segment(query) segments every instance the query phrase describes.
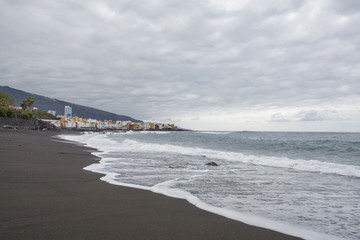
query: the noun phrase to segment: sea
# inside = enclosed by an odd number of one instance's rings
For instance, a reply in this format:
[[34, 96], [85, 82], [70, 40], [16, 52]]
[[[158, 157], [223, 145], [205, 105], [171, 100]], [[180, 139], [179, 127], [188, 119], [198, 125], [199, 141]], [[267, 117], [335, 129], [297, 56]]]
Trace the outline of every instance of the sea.
[[[84, 169], [106, 175], [100, 179], [112, 184], [142, 189], [169, 196], [184, 199], [201, 209], [252, 225], [274, 230], [306, 239], [317, 240], [360, 239], [360, 133], [320, 133], [298, 132], [218, 132], [214, 131], [142, 132], [87, 132], [77, 135], [61, 135], [62, 139], [77, 142], [96, 149], [94, 154], [102, 159]], [[219, 166], [208, 166], [209, 162], [214, 162]]]

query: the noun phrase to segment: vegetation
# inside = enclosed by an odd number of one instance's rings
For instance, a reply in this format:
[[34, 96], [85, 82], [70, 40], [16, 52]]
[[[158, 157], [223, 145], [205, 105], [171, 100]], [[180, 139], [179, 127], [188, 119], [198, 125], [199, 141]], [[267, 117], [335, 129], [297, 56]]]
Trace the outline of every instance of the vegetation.
[[29, 97], [27, 98], [23, 101], [22, 102], [20, 105], [24, 111], [25, 110], [29, 107], [29, 108], [33, 105], [35, 101], [32, 97]]
[[15, 105], [15, 99], [13, 98], [8, 94], [0, 91], [0, 117], [9, 118], [15, 118], [19, 117], [22, 119], [30, 120], [34, 117], [43, 118], [54, 118], [54, 116], [40, 110], [33, 110], [33, 111], [26, 108], [30, 108], [33, 105], [35, 101], [33, 98], [29, 97], [24, 100], [21, 104], [22, 110], [21, 109], [17, 109], [11, 106]]
[[0, 117], [4, 117], [7, 118], [12, 117], [13, 113], [13, 110], [11, 108], [3, 106], [0, 106]]
[[50, 119], [55, 119], [57, 118], [53, 115], [49, 113], [36, 109], [32, 110], [33, 117], [37, 118]]
[[14, 105], [15, 101], [15, 99], [9, 96], [11, 95], [8, 94], [0, 91], [0, 117], [11, 117], [13, 112], [13, 110], [9, 107], [12, 105]]
[[15, 104], [15, 99], [11, 97], [10, 96], [10, 95], [1, 91], [0, 92], [0, 106], [3, 106], [8, 107]]
[[33, 116], [31, 112], [32, 111], [24, 111], [26, 112], [22, 112], [20, 115], [20, 117], [21, 119], [30, 120], [34, 117]]

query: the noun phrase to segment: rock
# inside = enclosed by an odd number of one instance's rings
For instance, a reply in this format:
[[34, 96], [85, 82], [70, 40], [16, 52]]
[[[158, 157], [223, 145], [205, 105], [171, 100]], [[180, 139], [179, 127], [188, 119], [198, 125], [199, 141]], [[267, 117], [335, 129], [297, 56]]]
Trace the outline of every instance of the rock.
[[206, 163], [205, 165], [212, 166], [217, 166], [219, 165], [215, 162], [208, 162], [210, 163]]

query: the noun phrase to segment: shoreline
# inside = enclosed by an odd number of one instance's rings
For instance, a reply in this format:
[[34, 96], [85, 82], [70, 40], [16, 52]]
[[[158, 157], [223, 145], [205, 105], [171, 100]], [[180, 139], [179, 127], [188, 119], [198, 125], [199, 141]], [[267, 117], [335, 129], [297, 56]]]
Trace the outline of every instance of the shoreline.
[[0, 129], [1, 157], [1, 191], [3, 196], [0, 200], [1, 239], [118, 239], [270, 239], [301, 239], [270, 230], [252, 226], [202, 210], [182, 199], [173, 198], [147, 191], [110, 184], [100, 180], [101, 174], [83, 170], [87, 166], [100, 160], [90, 153], [96, 150], [75, 144], [52, 136], [63, 134], [77, 134], [72, 132], [56, 132], [23, 130], [19, 131]]

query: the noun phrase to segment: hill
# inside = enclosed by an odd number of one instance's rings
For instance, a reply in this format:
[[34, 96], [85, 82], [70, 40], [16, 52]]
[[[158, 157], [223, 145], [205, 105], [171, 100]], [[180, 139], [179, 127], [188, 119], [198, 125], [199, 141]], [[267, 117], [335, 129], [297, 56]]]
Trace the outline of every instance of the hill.
[[12, 88], [7, 86], [0, 86], [0, 91], [7, 93], [12, 97], [15, 98], [16, 106], [19, 106], [22, 101], [28, 97], [34, 98], [35, 102], [33, 106], [41, 110], [45, 111], [52, 110], [56, 111], [59, 115], [64, 115], [64, 110], [65, 106], [72, 106], [72, 112], [73, 116], [76, 116], [86, 118], [90, 118], [100, 120], [112, 120], [117, 121], [115, 120], [126, 121], [139, 122], [141, 121], [124, 115], [120, 115], [90, 107], [80, 105], [60, 100], [39, 95]]

